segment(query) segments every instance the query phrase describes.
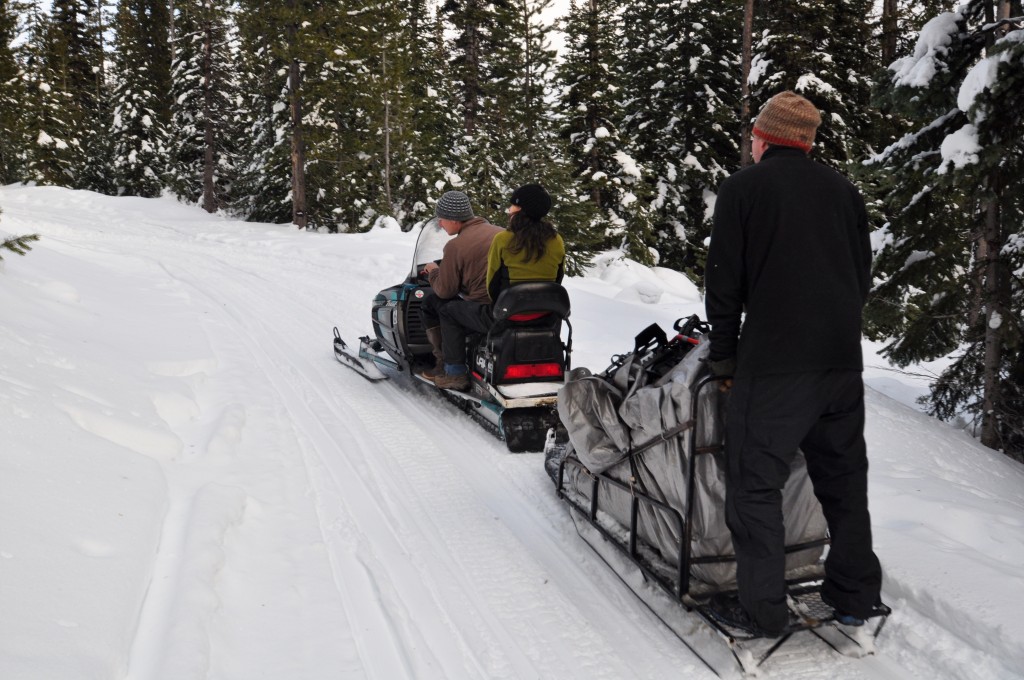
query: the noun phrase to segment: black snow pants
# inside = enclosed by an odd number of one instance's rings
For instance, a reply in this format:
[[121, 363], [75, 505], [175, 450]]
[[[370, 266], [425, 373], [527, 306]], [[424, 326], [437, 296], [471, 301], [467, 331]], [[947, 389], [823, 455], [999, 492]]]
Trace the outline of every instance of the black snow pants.
[[440, 325], [440, 309], [454, 299], [441, 298], [431, 290], [427, 292], [424, 296], [420, 306], [420, 314], [425, 329], [435, 328]]
[[764, 631], [780, 631], [787, 623], [782, 491], [790, 472], [790, 464], [798, 448], [804, 453], [810, 478], [828, 524], [832, 542], [826, 560], [822, 597], [839, 610], [864, 619], [879, 601], [882, 578], [881, 566], [873, 550], [867, 491], [868, 464], [864, 436], [864, 390], [861, 372], [850, 370], [833, 370], [736, 379], [729, 397], [726, 447], [728, 464], [726, 514], [737, 560], [739, 597], [743, 607]]
[[446, 365], [467, 365], [466, 346], [466, 337], [468, 333], [486, 333], [494, 323], [491, 311], [491, 305], [460, 299], [453, 299], [442, 306], [439, 311], [444, 359]]

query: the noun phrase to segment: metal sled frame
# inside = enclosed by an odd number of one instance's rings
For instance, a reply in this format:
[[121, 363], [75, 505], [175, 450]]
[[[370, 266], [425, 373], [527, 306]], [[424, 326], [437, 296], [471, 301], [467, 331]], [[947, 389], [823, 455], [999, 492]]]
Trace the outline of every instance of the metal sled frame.
[[[829, 635], [820, 628], [835, 621], [834, 610], [820, 600], [821, 575], [786, 579], [790, 608], [800, 611], [800, 622], [792, 625], [758, 658], [742, 653], [742, 644], [760, 637], [722, 625], [710, 612], [705, 599], [716, 591], [691, 592], [691, 565], [735, 562], [735, 555], [694, 556], [690, 554], [697, 457], [724, 452], [724, 445], [697, 447], [699, 397], [702, 390], [712, 386], [716, 389], [725, 376], [708, 376], [692, 387], [691, 413], [694, 435], [690, 437], [688, 462], [681, 464], [681, 473], [686, 475], [687, 494], [684, 507], [680, 510], [643, 493], [636, 486], [619, 481], [603, 473], [591, 473], [578, 460], [566, 458], [560, 462], [556, 482], [556, 494], [585, 518], [590, 525], [611, 545], [638, 568], [646, 579], [655, 584], [686, 611], [696, 611], [711, 628], [726, 641], [734, 658], [745, 673], [753, 673], [796, 632], [808, 629], [836, 651], [849, 655], [864, 655], [860, 643], [840, 628], [831, 625]], [[674, 571], [656, 563], [655, 551], [639, 536], [639, 512], [641, 506], [649, 506], [669, 517], [679, 527], [678, 568]], [[600, 487], [602, 482], [629, 494], [631, 498], [630, 521], [626, 541], [607, 529], [597, 517], [601, 507]], [[588, 504], [584, 505], [566, 491], [564, 481], [566, 466], [575, 467], [592, 480]], [[870, 636], [878, 636], [891, 609], [879, 604], [870, 618], [880, 620]], [[786, 547], [786, 555], [826, 545], [828, 538]], [[714, 673], [721, 675], [692, 645], [680, 638]], [[651, 442], [624, 453], [623, 460], [648, 447]], [[657, 441], [668, 440], [669, 432]], [[681, 436], [683, 430], [669, 436]]]

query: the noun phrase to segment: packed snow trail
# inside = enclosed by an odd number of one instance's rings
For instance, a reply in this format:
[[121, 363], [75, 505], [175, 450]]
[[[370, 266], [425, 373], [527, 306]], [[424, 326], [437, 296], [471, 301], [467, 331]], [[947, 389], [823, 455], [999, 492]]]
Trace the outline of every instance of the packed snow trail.
[[[712, 675], [633, 595], [577, 535], [565, 506], [557, 501], [538, 454], [514, 454], [429, 389], [401, 374], [373, 384], [333, 360], [330, 328], [337, 324], [347, 341], [369, 332], [369, 304], [375, 292], [403, 278], [412, 253], [413, 236], [384, 230], [363, 235], [331, 236], [223, 220], [168, 200], [117, 199], [55, 189], [4, 188], [4, 228], [43, 233], [43, 242], [23, 263], [55, 279], [41, 288], [92, 290], [74, 277], [88, 270], [93, 288], [121, 297], [121, 310], [95, 314], [89, 294], [60, 314], [60, 336], [40, 335], [41, 348], [58, 345], [92, 314], [113, 326], [93, 336], [111, 345], [110, 357], [139, 355], [152, 376], [146, 384], [94, 381], [95, 400], [117, 415], [114, 389], [130, 389], [152, 405], [124, 413], [119, 427], [75, 409], [77, 426], [156, 458], [166, 480], [166, 504], [154, 503], [164, 520], [150, 531], [160, 537], [126, 670], [129, 680], [289, 678], [706, 678]], [[873, 659], [839, 657], [808, 635], [794, 640], [763, 668], [767, 677], [902, 678], [1019, 677], [1020, 640], [1013, 631], [944, 596], [970, 597], [969, 581], [944, 583], [938, 572], [922, 582], [913, 575], [928, 548], [904, 522], [958, 483], [972, 510], [950, 509], [962, 527], [952, 560], [977, 550], [995, 575], [1018, 574], [1019, 557], [1021, 498], [979, 494], [969, 479], [1016, 474], [958, 462], [973, 444], [939, 430], [932, 420], [869, 392], [869, 437], [873, 466], [873, 506], [893, 614]], [[577, 365], [600, 367], [642, 327], [699, 312], [699, 306], [674, 303], [650, 305], [612, 300], [597, 281], [572, 279]], [[670, 617], [710, 652], [722, 651], [694, 617], [674, 612]], [[994, 552], [973, 524], [992, 516], [1008, 533]], [[937, 448], [945, 453], [935, 478], [922, 471]], [[906, 508], [910, 490], [901, 480], [914, 477], [914, 487], [929, 493]], [[139, 414], [164, 424], [144, 431], [128, 423]], [[11, 366], [0, 377], [26, 382]], [[30, 677], [77, 677], [47, 671]]]

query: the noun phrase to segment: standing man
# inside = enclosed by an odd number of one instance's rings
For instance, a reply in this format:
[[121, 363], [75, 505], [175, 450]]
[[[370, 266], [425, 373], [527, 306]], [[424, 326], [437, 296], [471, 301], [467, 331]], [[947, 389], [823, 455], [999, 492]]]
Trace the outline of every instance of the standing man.
[[502, 229], [474, 215], [468, 195], [460, 191], [448, 191], [438, 199], [435, 209], [441, 227], [454, 238], [445, 245], [441, 264], [429, 263], [425, 266], [432, 291], [425, 299], [421, 308], [428, 339], [433, 347], [436, 365], [421, 374], [442, 388], [464, 390], [470, 387], [465, 347], [465, 328], [485, 331], [491, 325], [490, 304], [486, 283], [488, 253], [492, 240]]
[[868, 502], [861, 345], [862, 308], [869, 290], [871, 255], [864, 201], [856, 188], [837, 172], [808, 158], [821, 117], [811, 101], [788, 90], [773, 97], [760, 112], [753, 127], [752, 151], [755, 164], [724, 180], [718, 193], [706, 273], [706, 314], [712, 326], [709, 362], [714, 374], [733, 376], [726, 431], [727, 482], [726, 520], [732, 535], [737, 564], [738, 598], [719, 594], [711, 600], [711, 611], [723, 622], [759, 635], [778, 636], [789, 623], [786, 599], [782, 494], [796, 450], [801, 449], [831, 533], [831, 546], [826, 560], [822, 599], [836, 610], [837, 620], [852, 626], [862, 624], [880, 601], [882, 570], [873, 550]]

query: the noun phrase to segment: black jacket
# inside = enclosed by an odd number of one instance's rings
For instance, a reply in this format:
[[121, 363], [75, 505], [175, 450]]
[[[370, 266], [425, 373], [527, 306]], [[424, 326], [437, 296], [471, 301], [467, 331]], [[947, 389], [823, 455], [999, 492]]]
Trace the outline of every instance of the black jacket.
[[[722, 183], [717, 198], [706, 272], [706, 314], [711, 325], [711, 361], [737, 358], [737, 377], [833, 369], [862, 370], [861, 334], [862, 310], [870, 285], [871, 252], [864, 201], [856, 188], [837, 172], [808, 158], [801, 150], [772, 146], [763, 155], [760, 162], [734, 174]], [[740, 331], [741, 312], [747, 313]]]

